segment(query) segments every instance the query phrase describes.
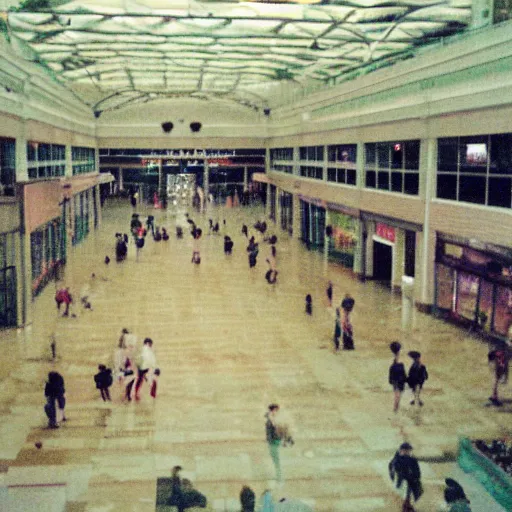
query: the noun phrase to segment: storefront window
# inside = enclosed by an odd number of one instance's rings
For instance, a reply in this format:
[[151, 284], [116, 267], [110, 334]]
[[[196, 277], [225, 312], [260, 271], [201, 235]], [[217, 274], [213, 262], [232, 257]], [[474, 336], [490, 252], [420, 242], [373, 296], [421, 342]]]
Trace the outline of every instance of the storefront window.
[[479, 281], [479, 277], [465, 272], [460, 271], [457, 273], [456, 312], [458, 315], [471, 321], [475, 320], [475, 316], [477, 305]]
[[512, 335], [512, 288], [497, 285], [494, 319], [494, 330], [501, 335], [511, 337]]
[[332, 259], [338, 261], [348, 268], [353, 268], [355, 250], [357, 243], [357, 220], [340, 212], [329, 211], [329, 223], [332, 228], [332, 234], [330, 246], [329, 255]]

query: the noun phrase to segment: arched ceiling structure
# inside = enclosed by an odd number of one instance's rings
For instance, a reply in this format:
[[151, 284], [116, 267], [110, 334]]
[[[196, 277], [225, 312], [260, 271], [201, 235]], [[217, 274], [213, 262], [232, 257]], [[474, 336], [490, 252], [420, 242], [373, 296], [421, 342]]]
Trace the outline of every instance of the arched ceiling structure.
[[57, 81], [70, 90], [95, 112], [119, 109], [126, 105], [166, 97], [172, 98], [189, 97], [211, 101], [232, 101], [250, 108], [261, 109], [272, 105], [272, 96], [286, 83], [291, 87], [331, 84], [414, 55], [416, 48], [466, 29], [471, 21], [471, 0], [319, 0], [307, 0], [296, 2], [217, 2], [189, 0], [84, 0], [71, 2], [54, 0], [26, 0], [3, 14], [2, 27], [6, 37], [19, 53], [45, 67]]

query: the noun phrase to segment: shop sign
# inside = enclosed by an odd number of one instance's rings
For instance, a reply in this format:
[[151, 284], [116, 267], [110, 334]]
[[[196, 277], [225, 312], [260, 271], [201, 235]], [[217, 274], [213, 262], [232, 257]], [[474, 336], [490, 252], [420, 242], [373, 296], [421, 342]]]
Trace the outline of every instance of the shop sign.
[[395, 228], [394, 228], [382, 223], [376, 223], [376, 235], [386, 240], [393, 243], [395, 242]]
[[228, 166], [232, 163], [230, 159], [228, 158], [210, 158], [212, 159], [208, 159], [208, 161], [209, 165], [214, 166]]

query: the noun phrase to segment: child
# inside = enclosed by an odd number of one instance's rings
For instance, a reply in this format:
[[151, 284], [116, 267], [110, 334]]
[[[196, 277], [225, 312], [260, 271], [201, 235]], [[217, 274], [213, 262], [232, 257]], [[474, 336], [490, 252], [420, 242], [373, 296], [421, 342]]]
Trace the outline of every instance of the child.
[[312, 315], [313, 306], [312, 303], [312, 296], [309, 294], [307, 294], [305, 300], [305, 310], [306, 314], [311, 315]]
[[395, 341], [390, 344], [390, 348], [395, 357], [393, 362], [389, 369], [389, 383], [393, 386], [394, 396], [394, 403], [393, 412], [398, 412], [401, 396], [404, 389], [407, 378], [404, 365], [403, 363], [399, 362], [399, 358], [401, 347], [401, 343]]
[[226, 235], [225, 237], [224, 235], [224, 252], [226, 255], [230, 255], [232, 253], [232, 249], [234, 244], [230, 237]]
[[410, 404], [414, 405], [417, 400], [420, 407], [424, 405], [420, 398], [420, 394], [424, 383], [428, 378], [428, 373], [426, 368], [421, 361], [421, 354], [416, 351], [411, 351], [407, 354], [414, 360], [409, 370], [407, 381], [409, 386], [413, 392], [414, 396]]
[[112, 371], [101, 363], [98, 367], [99, 372], [94, 376], [94, 380], [96, 384], [96, 388], [100, 390], [101, 396], [104, 402], [105, 400], [111, 401], [110, 393], [109, 392], [109, 388], [112, 384], [113, 380], [112, 375]]

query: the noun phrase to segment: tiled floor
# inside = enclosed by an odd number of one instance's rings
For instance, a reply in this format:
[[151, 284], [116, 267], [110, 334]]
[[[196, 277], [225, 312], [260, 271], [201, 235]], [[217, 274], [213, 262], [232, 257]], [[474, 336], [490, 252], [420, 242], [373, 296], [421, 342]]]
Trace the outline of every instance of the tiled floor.
[[[217, 209], [204, 216], [191, 214], [207, 233], [207, 217], [227, 221], [223, 231], [235, 240], [233, 255], [224, 256], [222, 236], [203, 236], [201, 266], [191, 265], [191, 237], [156, 243], [149, 238], [137, 261], [131, 244], [127, 261], [116, 265], [113, 253], [115, 231], [128, 231], [131, 211], [127, 204], [107, 203], [102, 226], [70, 255], [65, 277], [76, 296], [88, 287], [93, 312], [75, 307], [76, 318], [58, 318], [53, 300], [53, 283], [36, 299], [34, 325], [24, 330], [0, 333], [2, 352], [0, 404], [3, 420], [0, 429], [0, 460], [5, 484], [67, 482], [68, 511], [154, 511], [156, 477], [169, 475], [171, 467], [178, 463], [213, 504], [235, 502], [242, 485], [249, 484], [258, 494], [276, 483], [264, 436], [264, 414], [268, 403], [277, 402], [294, 417], [296, 445], [281, 451], [285, 485], [276, 490], [276, 496], [300, 497], [314, 502], [316, 511], [399, 511], [399, 498], [387, 477], [387, 463], [402, 440], [411, 441], [421, 462], [425, 491], [417, 511], [439, 511], [444, 477], [456, 469], [452, 461], [459, 436], [492, 437], [511, 434], [511, 405], [499, 410], [484, 407], [490, 390], [490, 374], [486, 362], [487, 346], [462, 330], [418, 313], [413, 333], [400, 332], [401, 299], [373, 282], [359, 283], [348, 270], [326, 263], [322, 254], [310, 252], [272, 226], [270, 231], [278, 234], [278, 284], [270, 287], [264, 279], [269, 246], [262, 243], [256, 268], [249, 269], [241, 227], [244, 220], [251, 225], [261, 212], [238, 209]], [[103, 404], [92, 379], [98, 363], [111, 363], [122, 326], [142, 337], [152, 337], [161, 373], [158, 398], [153, 402], [146, 390], [140, 403], [123, 403], [119, 386], [112, 387], [113, 403]], [[386, 379], [391, 357], [388, 344], [398, 338], [405, 348], [421, 350], [431, 376], [425, 388], [423, 409], [411, 407], [406, 394], [399, 414], [392, 414], [392, 393]], [[329, 279], [334, 282], [335, 303], [349, 290], [357, 300], [353, 316], [356, 351], [332, 353], [333, 311], [326, 306], [325, 287]], [[48, 370], [60, 370], [66, 381], [69, 421], [58, 430], [45, 430], [43, 387]], [[156, 221], [174, 233], [175, 215], [156, 211]], [[313, 295], [314, 316], [304, 315], [304, 296]], [[49, 345], [52, 334], [57, 340], [58, 360], [52, 364]], [[103, 264], [106, 253], [113, 259], [109, 266]], [[491, 504], [480, 511], [491, 512]]]

